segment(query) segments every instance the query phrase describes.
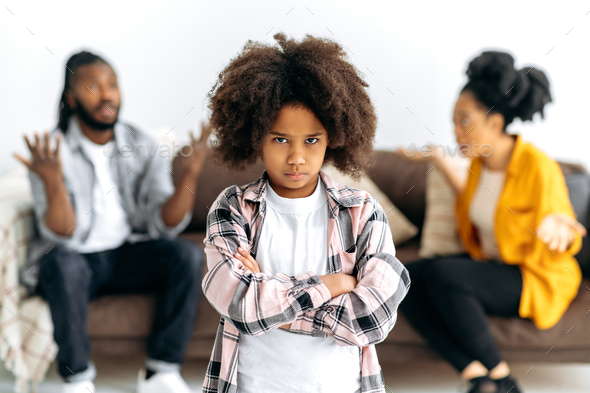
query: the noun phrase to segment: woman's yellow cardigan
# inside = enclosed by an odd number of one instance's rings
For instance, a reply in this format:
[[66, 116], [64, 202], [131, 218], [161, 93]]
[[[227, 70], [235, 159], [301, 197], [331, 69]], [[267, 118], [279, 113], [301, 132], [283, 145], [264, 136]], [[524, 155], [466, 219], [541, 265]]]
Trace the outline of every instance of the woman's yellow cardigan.
[[[496, 208], [494, 229], [500, 255], [505, 263], [519, 266], [523, 279], [523, 285], [519, 313], [520, 317], [531, 319], [539, 329], [547, 329], [553, 327], [559, 320], [577, 294], [582, 278], [581, 270], [574, 256], [580, 250], [582, 242], [581, 235], [576, 233], [574, 242], [563, 254], [549, 249], [535, 234], [536, 229], [548, 213], [563, 213], [575, 217], [569, 198], [565, 180], [557, 162], [550, 158], [530, 144], [522, 141], [520, 136], [516, 135], [515, 145], [506, 173], [505, 183]], [[456, 203], [456, 209], [459, 235], [466, 251], [475, 259], [484, 260], [475, 229], [469, 219], [469, 206], [477, 186], [483, 162], [481, 156], [472, 160], [466, 186], [463, 192], [459, 194]]]

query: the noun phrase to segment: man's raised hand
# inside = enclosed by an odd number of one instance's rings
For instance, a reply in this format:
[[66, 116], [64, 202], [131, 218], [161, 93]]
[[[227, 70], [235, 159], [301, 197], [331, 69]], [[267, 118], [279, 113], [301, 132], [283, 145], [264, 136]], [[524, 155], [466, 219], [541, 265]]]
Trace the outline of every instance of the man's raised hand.
[[192, 148], [192, 153], [187, 156], [181, 156], [181, 170], [183, 174], [198, 175], [201, 171], [208, 149], [207, 142], [212, 131], [212, 129], [207, 122], [201, 121], [201, 134], [198, 140], [196, 140], [192, 131], [189, 131], [190, 139], [190, 145]]
[[54, 151], [50, 146], [50, 136], [48, 132], [44, 133], [44, 142], [42, 142], [39, 134], [35, 133], [35, 142], [33, 145], [25, 134], [24, 139], [31, 154], [31, 159], [29, 160], [17, 153], [13, 153], [13, 156], [26, 166], [30, 170], [40, 177], [46, 185], [62, 178], [62, 165], [60, 157], [60, 150], [61, 137], [58, 135], [56, 139], [56, 146]]

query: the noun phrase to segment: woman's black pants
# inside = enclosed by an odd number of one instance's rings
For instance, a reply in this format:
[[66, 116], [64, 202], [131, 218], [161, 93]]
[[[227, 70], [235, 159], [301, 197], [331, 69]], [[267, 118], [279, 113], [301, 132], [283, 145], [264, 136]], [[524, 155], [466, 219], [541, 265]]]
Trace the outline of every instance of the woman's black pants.
[[419, 260], [406, 264], [412, 283], [408, 294], [399, 307], [409, 322], [436, 352], [459, 372], [475, 360], [479, 361], [490, 371], [502, 361], [502, 357], [489, 329], [487, 315], [492, 315], [509, 317], [518, 316], [522, 287], [522, 276], [518, 266], [503, 264], [493, 260], [485, 262], [473, 260], [468, 254], [462, 254]]

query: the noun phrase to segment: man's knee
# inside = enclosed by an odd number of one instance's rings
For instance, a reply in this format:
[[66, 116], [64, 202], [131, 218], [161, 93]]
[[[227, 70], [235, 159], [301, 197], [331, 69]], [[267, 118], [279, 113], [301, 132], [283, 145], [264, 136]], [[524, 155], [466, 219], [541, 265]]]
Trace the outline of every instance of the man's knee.
[[52, 285], [73, 286], [88, 285], [91, 272], [84, 258], [80, 254], [62, 247], [55, 247], [39, 260], [39, 284], [45, 286]]
[[201, 282], [200, 281], [203, 272], [205, 257], [203, 252], [199, 246], [194, 242], [180, 238], [169, 240], [169, 251], [171, 259], [175, 262], [169, 265], [170, 268], [175, 275], [185, 278]]

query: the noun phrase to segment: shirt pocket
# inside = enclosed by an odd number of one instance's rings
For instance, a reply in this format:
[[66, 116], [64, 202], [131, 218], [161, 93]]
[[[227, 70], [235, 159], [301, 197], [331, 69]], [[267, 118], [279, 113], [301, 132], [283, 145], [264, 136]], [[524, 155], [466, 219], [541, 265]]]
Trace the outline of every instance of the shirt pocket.
[[352, 275], [356, 264], [356, 256], [357, 258], [356, 247], [354, 251], [348, 252], [344, 250], [339, 251], [340, 260], [341, 264], [341, 272], [345, 274]]
[[535, 225], [535, 221], [537, 210], [532, 204], [510, 204], [506, 206], [509, 210], [511, 216], [518, 220], [518, 222], [523, 223], [528, 226]]

